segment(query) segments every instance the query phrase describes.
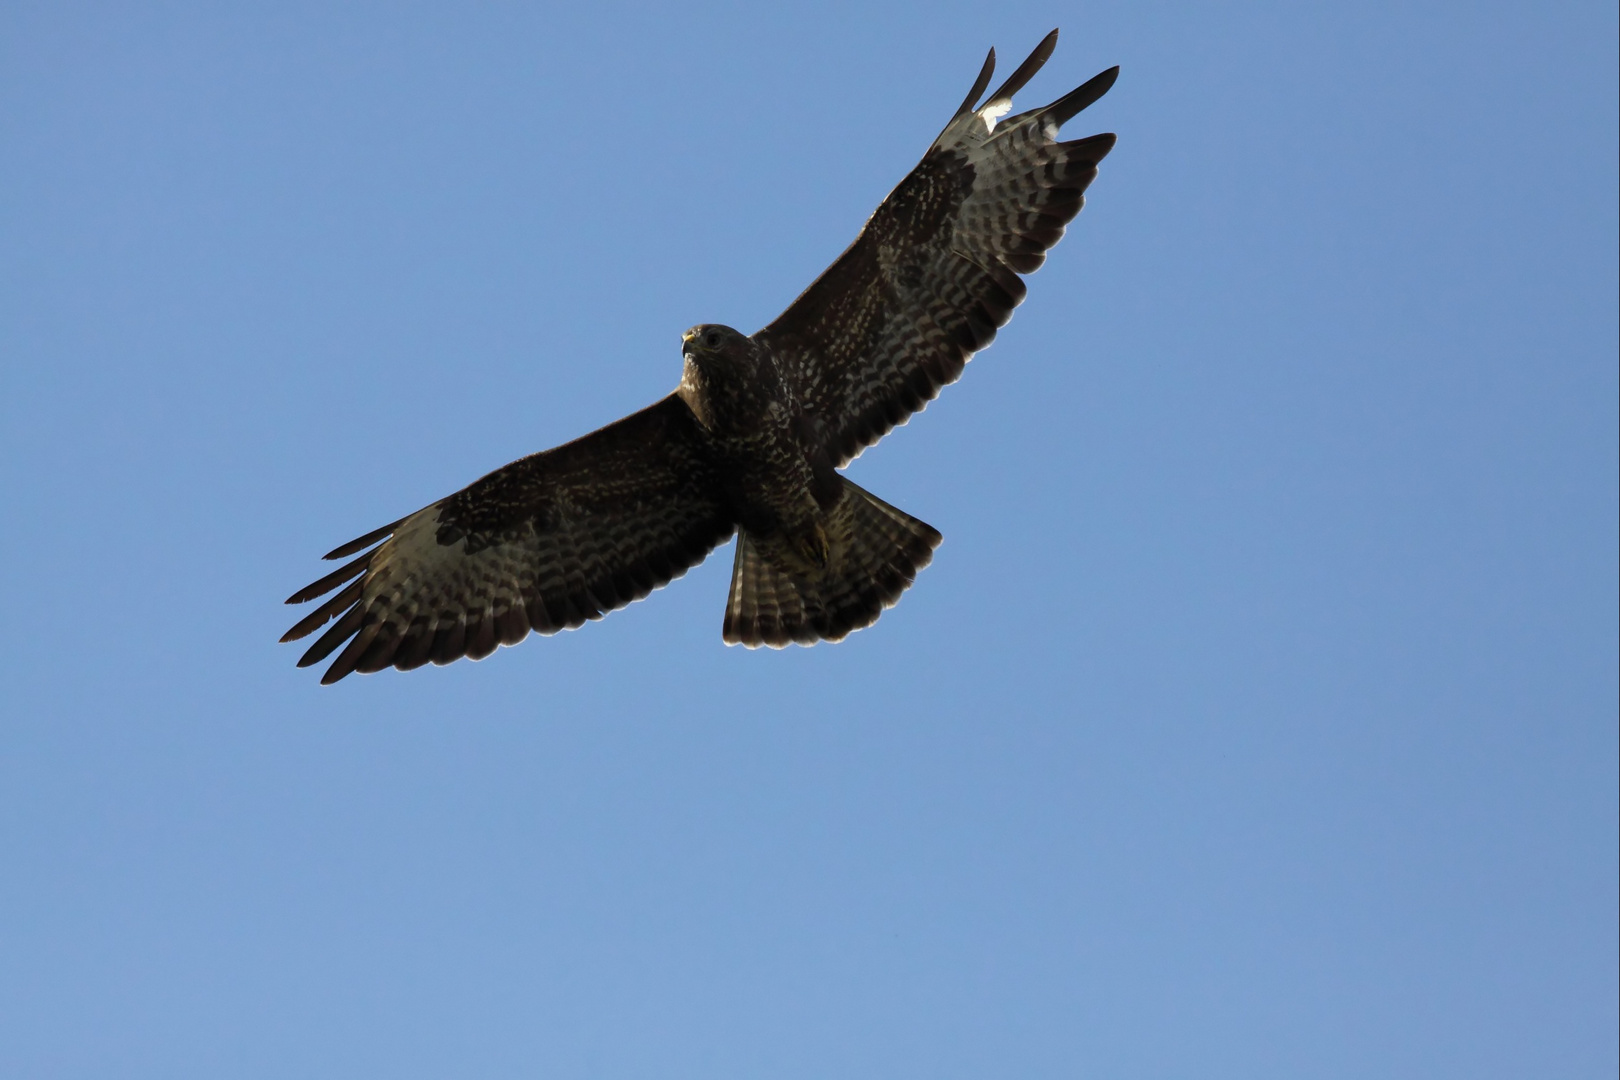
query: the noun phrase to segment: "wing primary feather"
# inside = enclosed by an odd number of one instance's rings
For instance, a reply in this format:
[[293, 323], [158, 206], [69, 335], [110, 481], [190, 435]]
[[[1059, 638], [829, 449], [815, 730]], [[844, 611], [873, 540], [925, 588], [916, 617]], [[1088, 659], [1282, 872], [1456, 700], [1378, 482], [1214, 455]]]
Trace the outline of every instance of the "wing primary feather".
[[364, 585], [364, 581], [357, 581], [307, 615], [279, 639], [284, 643], [299, 639], [309, 634], [361, 598]]
[[366, 613], [366, 608], [357, 604], [315, 642], [298, 661], [297, 666], [301, 668], [313, 665], [324, 659], [345, 640], [360, 629]]
[[356, 663], [355, 670], [364, 673], [373, 673], [392, 666], [395, 657], [405, 640], [404, 634], [391, 623], [385, 623], [372, 644], [359, 659]]
[[336, 560], [356, 553], [393, 533], [407, 519], [403, 518], [395, 522], [366, 534], [339, 547], [322, 557], [326, 560]]
[[1106, 94], [1114, 84], [1119, 74], [1120, 69], [1117, 65], [1104, 71], [1041, 111], [1042, 115], [1049, 118], [1059, 127], [1073, 117]]
[[1104, 133], [1061, 144], [1068, 151], [1070, 167], [1077, 163], [1090, 163], [1093, 168], [1081, 171], [1080, 175], [1090, 172], [1085, 178], [1087, 185], [1095, 176], [1095, 166], [1103, 160], [1116, 144], [1117, 136], [1112, 133]]
[[365, 571], [374, 553], [368, 552], [360, 557], [296, 592], [285, 601], [286, 604], [300, 604], [315, 599], [341, 584]]
[[383, 630], [384, 624], [379, 621], [374, 621], [363, 627], [358, 635], [350, 642], [329, 667], [321, 678], [321, 685], [330, 685], [340, 680], [355, 670], [362, 657]]
[[984, 108], [1009, 102], [1018, 91], [1022, 89], [1052, 55], [1058, 38], [1058, 30], [1054, 28], [1039, 44], [1029, 56], [985, 103]]
[[993, 46], [989, 51], [987, 57], [975, 82], [961, 106], [954, 115], [953, 119], [957, 118], [972, 111], [975, 104], [983, 93], [994, 73], [996, 57]]

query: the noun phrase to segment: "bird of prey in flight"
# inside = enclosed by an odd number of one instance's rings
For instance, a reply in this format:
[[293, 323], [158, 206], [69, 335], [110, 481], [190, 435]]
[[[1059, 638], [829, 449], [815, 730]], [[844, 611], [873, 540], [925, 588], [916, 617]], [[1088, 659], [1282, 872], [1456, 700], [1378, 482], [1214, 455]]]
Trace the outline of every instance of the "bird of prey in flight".
[[838, 471], [958, 378], [971, 355], [989, 344], [1027, 292], [1020, 276], [1037, 270], [1084, 203], [1083, 193], [1116, 140], [1112, 133], [1059, 142], [1059, 127], [1109, 91], [1119, 70], [1113, 67], [1047, 106], [1010, 116], [1012, 98], [1048, 59], [1057, 43], [1055, 29], [996, 91], [979, 103], [995, 69], [992, 49], [964, 102], [918, 164], [878, 207], [849, 248], [774, 321], [752, 335], [712, 323], [685, 332], [681, 383], [669, 397], [572, 442], [513, 462], [440, 501], [334, 549], [326, 559], [359, 556], [288, 598], [293, 605], [339, 590], [290, 629], [282, 641], [301, 639], [337, 618], [298, 661], [312, 666], [342, 648], [321, 681], [330, 684], [349, 674], [481, 658], [528, 635], [570, 629], [643, 597], [686, 571], [734, 533], [738, 536], [722, 639], [751, 647], [835, 641], [878, 620], [930, 561], [942, 534], [844, 478]]

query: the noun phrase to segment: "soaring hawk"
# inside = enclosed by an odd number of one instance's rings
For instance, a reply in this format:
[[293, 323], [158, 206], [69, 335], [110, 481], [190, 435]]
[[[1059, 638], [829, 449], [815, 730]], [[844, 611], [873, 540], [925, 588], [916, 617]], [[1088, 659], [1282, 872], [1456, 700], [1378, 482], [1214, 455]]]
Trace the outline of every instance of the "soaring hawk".
[[1012, 98], [1052, 55], [1055, 29], [998, 90], [975, 108], [994, 71], [992, 49], [966, 99], [918, 165], [881, 204], [849, 248], [776, 320], [750, 337], [721, 325], [699, 325], [685, 333], [680, 387], [659, 402], [566, 445], [516, 461], [440, 501], [333, 550], [326, 558], [358, 557], [288, 598], [292, 605], [341, 589], [291, 628], [282, 641], [299, 639], [338, 618], [298, 661], [311, 666], [343, 647], [321, 680], [331, 684], [349, 674], [482, 657], [535, 631], [548, 634], [602, 617], [676, 578], [738, 532], [723, 641], [753, 647], [835, 641], [878, 620], [930, 561], [942, 534], [843, 478], [837, 471], [958, 378], [971, 355], [988, 345], [1027, 292], [1019, 275], [1034, 272], [1084, 204], [1083, 193], [1116, 140], [1112, 133], [1058, 142], [1059, 127], [1108, 91], [1119, 69], [1107, 70], [1050, 105], [1007, 118]]

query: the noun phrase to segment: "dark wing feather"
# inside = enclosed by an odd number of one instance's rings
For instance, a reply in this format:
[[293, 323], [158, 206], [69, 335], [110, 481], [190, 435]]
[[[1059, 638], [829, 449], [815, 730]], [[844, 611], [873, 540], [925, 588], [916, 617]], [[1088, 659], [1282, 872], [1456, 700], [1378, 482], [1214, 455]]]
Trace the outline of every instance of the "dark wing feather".
[[[1119, 70], [1111, 69], [1055, 103], [997, 124], [996, 119], [1010, 109], [1012, 95], [1033, 76], [1055, 46], [1055, 30], [982, 107], [959, 112], [910, 175], [881, 204], [850, 248], [777, 319], [755, 336], [778, 363], [823, 432], [829, 453], [840, 467], [936, 396], [942, 387], [958, 378], [971, 354], [988, 345], [1026, 293], [1019, 275], [1035, 271], [1084, 203], [1083, 194], [1115, 140], [1111, 133], [1071, 142], [1056, 142], [1059, 125], [1108, 90]], [[970, 106], [989, 82], [993, 52], [967, 101]]]
[[[486, 656], [500, 644], [515, 644], [532, 629], [546, 634], [578, 625], [645, 596], [701, 560], [735, 528], [721, 484], [714, 473], [705, 435], [684, 403], [673, 396], [571, 443], [512, 463], [439, 502], [363, 539], [382, 545], [292, 596], [288, 603], [309, 601], [360, 574], [348, 587], [297, 623], [282, 640], [299, 639], [337, 618], [298, 663], [307, 667], [343, 648], [321, 681], [331, 683], [349, 674]], [[351, 542], [327, 557], [353, 554], [358, 548]]]

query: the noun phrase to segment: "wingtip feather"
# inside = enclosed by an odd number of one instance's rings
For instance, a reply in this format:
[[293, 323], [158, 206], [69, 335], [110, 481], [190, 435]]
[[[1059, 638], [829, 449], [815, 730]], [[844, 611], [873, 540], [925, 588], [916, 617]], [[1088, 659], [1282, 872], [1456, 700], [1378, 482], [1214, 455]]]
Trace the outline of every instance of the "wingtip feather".
[[1116, 65], [1102, 72], [1044, 109], [1042, 113], [1060, 127], [1070, 119], [1105, 95], [1113, 87], [1121, 69]]
[[314, 599], [330, 591], [366, 570], [373, 553], [368, 552], [351, 562], [292, 594], [284, 603], [291, 605], [304, 603]]
[[1071, 160], [1078, 159], [1099, 163], [1108, 155], [1117, 143], [1117, 135], [1113, 133], [1102, 133], [1064, 144], [1071, 152]]
[[323, 556], [323, 560], [335, 560], [352, 555], [391, 535], [406, 519], [402, 518], [395, 522], [375, 530], [340, 546]]
[[960, 107], [954, 115], [953, 119], [971, 112], [993, 76], [996, 59], [995, 49], [991, 47], [974, 84]]
[[995, 105], [1009, 103], [1015, 94], [1028, 83], [1052, 55], [1058, 38], [1059, 30], [1055, 29], [1048, 33], [1027, 58], [986, 102], [984, 108], [988, 108]]

